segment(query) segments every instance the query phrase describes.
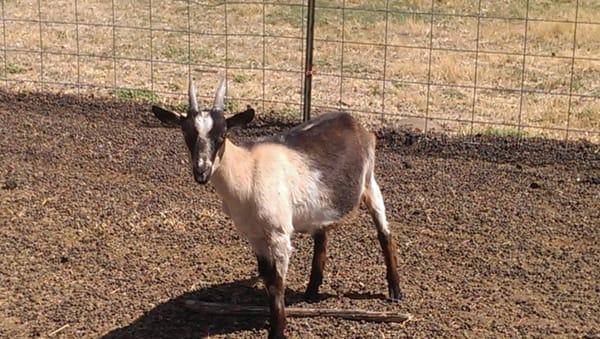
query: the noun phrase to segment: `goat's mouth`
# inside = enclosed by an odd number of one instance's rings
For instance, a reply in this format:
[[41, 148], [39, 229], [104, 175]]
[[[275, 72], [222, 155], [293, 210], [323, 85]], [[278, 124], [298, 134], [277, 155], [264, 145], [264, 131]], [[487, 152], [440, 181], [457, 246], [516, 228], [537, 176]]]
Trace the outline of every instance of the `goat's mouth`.
[[195, 181], [200, 184], [203, 185], [207, 184], [210, 178], [212, 172], [210, 168], [207, 169], [202, 171], [198, 170], [194, 170], [193, 176]]

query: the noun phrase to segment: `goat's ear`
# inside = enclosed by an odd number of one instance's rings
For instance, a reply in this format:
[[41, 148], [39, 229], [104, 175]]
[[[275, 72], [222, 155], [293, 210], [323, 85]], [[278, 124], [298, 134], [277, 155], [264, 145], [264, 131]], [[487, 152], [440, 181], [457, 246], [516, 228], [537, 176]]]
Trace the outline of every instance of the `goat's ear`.
[[162, 122], [166, 124], [175, 125], [180, 125], [182, 120], [183, 116], [175, 112], [169, 111], [157, 106], [152, 105], [152, 111], [156, 117], [157, 118]]
[[237, 127], [243, 127], [252, 121], [255, 115], [255, 113], [254, 109], [249, 106], [248, 106], [246, 110], [242, 112], [238, 113], [231, 117], [226, 119], [227, 125], [227, 129], [229, 129]]

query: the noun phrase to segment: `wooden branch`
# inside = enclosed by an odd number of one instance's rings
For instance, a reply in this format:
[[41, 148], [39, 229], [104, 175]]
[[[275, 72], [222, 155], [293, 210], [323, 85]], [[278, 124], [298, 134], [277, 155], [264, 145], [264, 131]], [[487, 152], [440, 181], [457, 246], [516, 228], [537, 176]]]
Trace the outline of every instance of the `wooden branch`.
[[69, 327], [70, 325], [68, 324], [66, 324], [61, 327], [49, 333], [48, 336], [51, 337], [65, 329]]
[[[335, 317], [350, 320], [376, 322], [391, 322], [402, 323], [412, 319], [412, 315], [393, 312], [380, 312], [368, 311], [357, 309], [322, 309], [312, 308], [286, 307], [286, 315], [290, 317]], [[269, 316], [269, 309], [265, 306], [239, 305], [193, 300], [184, 300], [185, 307], [191, 310], [205, 314], [216, 315], [253, 316]]]

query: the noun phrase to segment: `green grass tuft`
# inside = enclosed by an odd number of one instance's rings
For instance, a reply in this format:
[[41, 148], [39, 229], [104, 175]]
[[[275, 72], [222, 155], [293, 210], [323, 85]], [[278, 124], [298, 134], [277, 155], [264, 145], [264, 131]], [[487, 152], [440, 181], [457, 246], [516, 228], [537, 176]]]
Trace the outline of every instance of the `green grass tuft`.
[[236, 74], [234, 75], [232, 80], [237, 83], [244, 83], [250, 80], [250, 77], [244, 74]]
[[498, 137], [510, 137], [519, 138], [527, 136], [527, 132], [516, 128], [512, 128], [508, 127], [504, 128], [490, 127], [484, 131], [485, 136], [486, 135]]
[[281, 116], [293, 118], [294, 117], [301, 117], [302, 112], [301, 114], [299, 107], [295, 106], [286, 105], [276, 110], [276, 113], [281, 115]]
[[19, 65], [18, 64], [8, 63], [6, 66], [6, 72], [9, 74], [17, 74], [24, 73], [26, 70], [26, 68]]
[[117, 98], [125, 100], [136, 100], [157, 101], [157, 95], [153, 92], [149, 90], [143, 89], [115, 89], [114, 94]]
[[228, 101], [225, 101], [225, 111], [231, 113], [235, 113], [239, 111], [239, 106], [240, 106], [238, 102], [230, 100], [226, 100]]
[[267, 11], [265, 18], [265, 24], [274, 26], [283, 25], [289, 25], [293, 27], [302, 27], [303, 23], [303, 13], [301, 7], [291, 6], [287, 6], [280, 5], [276, 6], [273, 6], [270, 11]]

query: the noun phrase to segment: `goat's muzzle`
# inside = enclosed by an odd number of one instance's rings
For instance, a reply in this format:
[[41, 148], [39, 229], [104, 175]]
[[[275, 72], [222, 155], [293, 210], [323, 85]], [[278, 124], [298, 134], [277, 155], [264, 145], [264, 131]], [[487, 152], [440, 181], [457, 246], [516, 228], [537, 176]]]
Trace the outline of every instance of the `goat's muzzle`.
[[194, 168], [193, 171], [194, 178], [196, 182], [203, 185], [207, 183], [209, 181], [211, 174], [212, 171], [210, 167], [205, 167], [203, 168]]

